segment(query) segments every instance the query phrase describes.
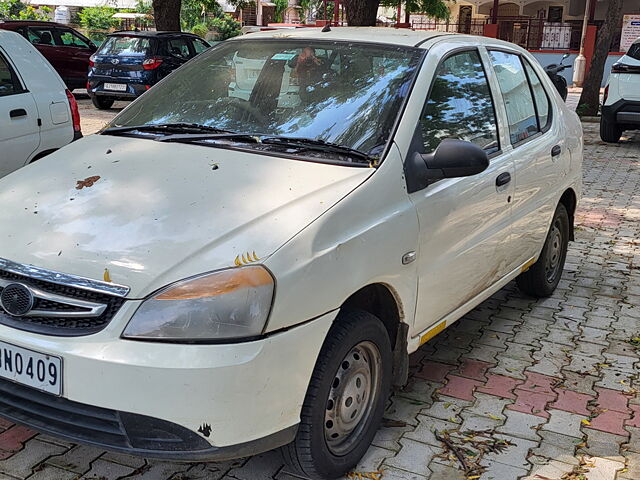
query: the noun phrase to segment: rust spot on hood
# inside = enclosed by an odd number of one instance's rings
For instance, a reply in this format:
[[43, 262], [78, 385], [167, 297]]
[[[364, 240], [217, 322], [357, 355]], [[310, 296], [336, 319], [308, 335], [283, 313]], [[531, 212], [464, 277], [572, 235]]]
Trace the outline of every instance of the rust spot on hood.
[[93, 186], [101, 177], [99, 176], [92, 176], [88, 177], [83, 180], [78, 180], [75, 189], [80, 190], [85, 187], [89, 188]]

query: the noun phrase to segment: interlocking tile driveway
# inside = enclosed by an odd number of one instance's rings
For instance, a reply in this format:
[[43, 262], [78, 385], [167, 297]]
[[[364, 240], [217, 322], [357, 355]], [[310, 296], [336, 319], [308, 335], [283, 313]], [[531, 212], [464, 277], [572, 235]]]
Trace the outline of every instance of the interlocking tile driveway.
[[[521, 294], [513, 282], [411, 356], [410, 383], [391, 398], [385, 417], [392, 421], [381, 429], [360, 466], [349, 478], [420, 480], [492, 479], [499, 480], [555, 480], [559, 479], [640, 480], [640, 408], [639, 349], [629, 341], [640, 334], [640, 134], [628, 135], [618, 146], [600, 143], [596, 124], [585, 124], [584, 198], [577, 213], [576, 241], [571, 244], [563, 278], [554, 296], [538, 302]], [[186, 465], [147, 461], [59, 441], [7, 422], [0, 422], [0, 479], [122, 479], [293, 480], [275, 452], [227, 463]], [[459, 456], [467, 467], [465, 474]]]

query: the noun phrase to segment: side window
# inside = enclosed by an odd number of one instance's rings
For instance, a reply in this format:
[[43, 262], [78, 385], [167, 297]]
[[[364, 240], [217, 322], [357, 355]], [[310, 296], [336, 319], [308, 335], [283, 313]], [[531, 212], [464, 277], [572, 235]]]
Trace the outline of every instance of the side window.
[[524, 68], [519, 55], [498, 51], [489, 51], [490, 56], [499, 84], [506, 110], [511, 143], [514, 145], [539, 132], [534, 101]]
[[67, 46], [83, 48], [89, 48], [89, 45], [85, 41], [70, 30], [58, 30], [59, 36], [59, 44], [62, 46]]
[[183, 38], [177, 38], [169, 40], [168, 45], [170, 55], [180, 58], [185, 59], [189, 59], [191, 55], [190, 56], [189, 46], [187, 40]]
[[23, 91], [21, 87], [13, 70], [5, 59], [1, 54], [0, 57], [0, 97], [5, 96], [12, 95]]
[[32, 44], [41, 45], [48, 45], [53, 46], [54, 42], [53, 31], [49, 28], [43, 28], [29, 27], [28, 36], [29, 40]]
[[424, 153], [433, 152], [442, 140], [449, 138], [465, 140], [473, 143], [491, 153], [499, 149], [495, 112], [490, 90], [480, 57], [477, 51], [471, 50], [455, 54], [444, 60], [436, 71], [429, 96], [420, 121]]
[[194, 46], [195, 55], [197, 55], [201, 53], [209, 48], [206, 43], [198, 39], [193, 39], [193, 48]]
[[532, 88], [537, 111], [540, 129], [544, 131], [546, 130], [550, 123], [550, 100], [546, 93], [539, 77], [529, 62], [525, 60], [525, 68]]

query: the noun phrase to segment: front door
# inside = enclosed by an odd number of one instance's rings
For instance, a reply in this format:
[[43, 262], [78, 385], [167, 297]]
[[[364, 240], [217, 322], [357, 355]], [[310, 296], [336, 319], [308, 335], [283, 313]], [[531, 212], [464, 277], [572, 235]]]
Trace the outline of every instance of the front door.
[[[443, 139], [452, 138], [470, 141], [484, 149], [490, 157], [490, 165], [486, 171], [474, 176], [440, 180], [421, 190], [411, 193], [410, 197], [416, 208], [420, 227], [418, 262], [419, 285], [415, 329], [421, 331], [441, 320], [485, 291], [503, 276], [505, 259], [508, 254], [503, 246], [507, 244], [510, 231], [510, 203], [515, 181], [513, 158], [502, 152], [493, 99], [480, 53], [475, 47], [445, 54], [436, 71], [419, 124], [413, 145], [419, 145], [423, 153], [432, 153]], [[434, 47], [430, 54], [439, 54]]]
[[26, 90], [21, 83], [5, 52], [0, 47], [0, 177], [1, 177], [24, 165], [38, 147], [40, 142], [40, 133], [36, 103], [31, 93]]

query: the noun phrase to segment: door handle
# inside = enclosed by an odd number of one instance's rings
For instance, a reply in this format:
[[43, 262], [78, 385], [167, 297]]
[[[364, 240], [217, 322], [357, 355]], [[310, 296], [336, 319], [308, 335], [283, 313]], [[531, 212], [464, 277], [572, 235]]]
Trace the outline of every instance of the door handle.
[[496, 179], [496, 186], [499, 187], [507, 184], [511, 181], [511, 177], [510, 173], [506, 172], [504, 172], [499, 175]]
[[27, 116], [27, 113], [25, 109], [19, 108], [21, 109], [15, 109], [10, 111], [9, 116], [10, 114], [10, 118], [15, 118], [25, 116]]
[[554, 157], [560, 155], [561, 151], [561, 149], [560, 145], [556, 145], [552, 148], [551, 152], [551, 156]]

